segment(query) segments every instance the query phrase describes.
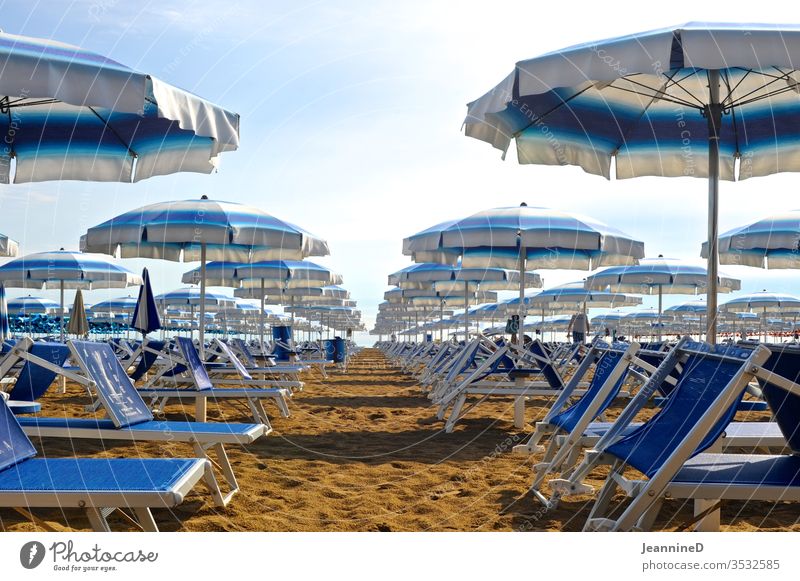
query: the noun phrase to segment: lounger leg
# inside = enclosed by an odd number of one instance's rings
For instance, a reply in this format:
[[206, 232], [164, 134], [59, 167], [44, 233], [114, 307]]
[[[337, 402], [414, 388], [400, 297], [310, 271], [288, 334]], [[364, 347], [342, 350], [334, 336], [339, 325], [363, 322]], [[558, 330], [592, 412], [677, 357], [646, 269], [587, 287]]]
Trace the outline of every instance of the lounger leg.
[[[721, 517], [720, 516], [720, 510], [718, 509], [713, 511], [700, 520], [695, 526], [694, 530], [698, 532], [718, 532], [720, 528]], [[714, 499], [694, 499], [694, 514], [698, 515], [715, 505], [718, 501]]]
[[[211, 462], [207, 462], [204, 471], [203, 479], [213, 498], [215, 505], [221, 507], [225, 507], [233, 495], [237, 491], [230, 492], [227, 496], [223, 494], [216, 478], [213, 472], [213, 468]], [[192, 444], [196, 457], [203, 459], [208, 459], [205, 447], [196, 442]], [[222, 462], [227, 462], [227, 457], [223, 450], [221, 459], [219, 451], [215, 448], [222, 467]], [[222, 468], [224, 475], [226, 470]]]
[[84, 509], [93, 530], [97, 532], [112, 532], [103, 512], [103, 509], [94, 507], [89, 507]]
[[460, 394], [454, 403], [450, 414], [446, 421], [445, 428], [445, 433], [451, 433], [454, 427], [460, 416], [463, 407], [466, 400], [466, 394]]
[[133, 509], [139, 524], [145, 532], [158, 532], [158, 528], [149, 507], [138, 507]]
[[[609, 474], [594, 503], [583, 529], [585, 531], [593, 530], [590, 526], [593, 520], [598, 519], [604, 519], [616, 491], [617, 485], [611, 473]], [[612, 469], [613, 472], [616, 468]]]
[[196, 402], [195, 421], [200, 422], [207, 422], [207, 398], [204, 396], [196, 396]]
[[522, 429], [525, 427], [525, 396], [519, 396], [515, 398], [514, 405], [514, 424], [515, 428]]
[[664, 501], [664, 497], [661, 497], [648, 508], [639, 520], [636, 527], [641, 531], [651, 531], [655, 521], [660, 511]]

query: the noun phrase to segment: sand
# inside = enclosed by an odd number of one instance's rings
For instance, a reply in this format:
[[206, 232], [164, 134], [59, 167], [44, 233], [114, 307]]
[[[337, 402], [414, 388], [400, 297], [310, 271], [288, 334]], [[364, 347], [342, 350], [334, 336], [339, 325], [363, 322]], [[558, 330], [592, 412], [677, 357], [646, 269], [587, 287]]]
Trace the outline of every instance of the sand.
[[[512, 445], [523, 442], [527, 432], [513, 428], [512, 400], [498, 400], [478, 406], [447, 435], [413, 380], [388, 366], [380, 351], [368, 348], [354, 358], [346, 374], [333, 372], [327, 380], [316, 374], [305, 376], [306, 388], [292, 398], [290, 418], [282, 418], [267, 404], [273, 418], [274, 433], [244, 448], [227, 447], [242, 489], [226, 509], [215, 508], [203, 486], [199, 484], [178, 509], [153, 511], [161, 530], [173, 531], [580, 531], [591, 506], [591, 496], [563, 501], [557, 510], [546, 512], [526, 492], [531, 480], [531, 460], [511, 454]], [[729, 502], [722, 509], [723, 530], [800, 530], [800, 511], [795, 503]], [[181, 445], [76, 442], [54, 439], [36, 441], [37, 449], [49, 456], [99, 456], [122, 457], [137, 454], [153, 457], [191, 456], [189, 446]], [[44, 415], [86, 416], [82, 406], [89, 401], [79, 386], [69, 385], [65, 395], [52, 388], [42, 401]], [[88, 529], [88, 522], [78, 510], [35, 510], [36, 516], [58, 528]], [[692, 516], [691, 506], [669, 500], [655, 526], [661, 530], [674, 530]], [[35, 531], [34, 524], [10, 509], [0, 509], [0, 525], [3, 530]], [[250, 421], [242, 408], [209, 406], [209, 420]], [[532, 421], [542, 417], [549, 401], [540, 397], [528, 403], [526, 419]], [[184, 419], [183, 407], [168, 406], [167, 419]], [[130, 529], [124, 519], [113, 516], [109, 519], [115, 529]], [[588, 482], [599, 486], [603, 471], [597, 470]], [[750, 414], [737, 419], [767, 420], [766, 414]]]

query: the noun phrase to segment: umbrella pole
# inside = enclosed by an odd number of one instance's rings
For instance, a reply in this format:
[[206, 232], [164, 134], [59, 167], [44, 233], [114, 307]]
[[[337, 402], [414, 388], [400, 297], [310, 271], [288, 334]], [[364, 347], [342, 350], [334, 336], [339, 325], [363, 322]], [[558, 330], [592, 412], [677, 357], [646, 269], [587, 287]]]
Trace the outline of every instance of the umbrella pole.
[[294, 294], [291, 294], [290, 297], [291, 316], [290, 337], [290, 347], [293, 348], [293, 344], [294, 326], [295, 322], [294, 301]]
[[658, 285], [658, 310], [657, 327], [658, 331], [657, 336], [657, 341], [661, 342], [662, 338], [662, 333], [661, 329], [662, 329], [661, 323], [662, 313], [662, 295], [663, 289], [662, 285]]
[[716, 344], [717, 292], [718, 260], [718, 218], [719, 184], [719, 132], [722, 116], [722, 107], [719, 102], [719, 90], [720, 76], [718, 70], [708, 70], [709, 90], [709, 103], [705, 108], [705, 115], [707, 119], [709, 133], [708, 138], [708, 187], [708, 248], [707, 271], [707, 333], [706, 340], [712, 344]]
[[519, 318], [519, 327], [517, 335], [517, 343], [519, 348], [522, 349], [524, 345], [524, 332], [525, 310], [524, 296], [525, 288], [525, 282], [524, 278], [526, 269], [526, 250], [521, 241], [521, 233], [517, 235], [520, 237], [519, 271], [519, 310], [518, 314]]
[[265, 283], [264, 278], [261, 278], [260, 308], [259, 323], [259, 350], [263, 355], [264, 351], [263, 349], [264, 343], [264, 323], [265, 315], [264, 311], [265, 307]]
[[60, 280], [60, 341], [63, 343], [65, 339], [64, 322], [65, 313], [64, 304], [64, 280]]
[[443, 323], [443, 314], [445, 301], [441, 299], [440, 304], [440, 338], [440, 343], [443, 343], [444, 326]]
[[201, 245], [201, 264], [200, 297], [199, 331], [199, 350], [201, 360], [204, 360], [204, 351], [205, 347], [204, 342], [204, 333], [206, 305], [205, 306], [206, 283], [206, 244], [204, 241]]

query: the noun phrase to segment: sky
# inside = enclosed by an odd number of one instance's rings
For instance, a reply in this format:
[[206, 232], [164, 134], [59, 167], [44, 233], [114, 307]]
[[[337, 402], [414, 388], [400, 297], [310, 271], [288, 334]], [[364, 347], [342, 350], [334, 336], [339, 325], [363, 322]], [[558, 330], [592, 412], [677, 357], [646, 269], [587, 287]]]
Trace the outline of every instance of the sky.
[[[232, 0], [228, 2], [76, 0], [0, 3], [3, 31], [77, 44], [193, 92], [241, 115], [241, 149], [222, 155], [219, 171], [213, 175], [179, 174], [128, 184], [53, 182], [0, 186], [0, 231], [20, 242], [24, 253], [64, 248], [77, 249], [79, 237], [91, 226], [146, 203], [201, 197], [252, 204], [328, 240], [332, 255], [317, 261], [338, 270], [371, 326], [389, 274], [410, 263], [401, 253], [402, 238], [439, 222], [490, 208], [524, 203], [586, 214], [644, 241], [647, 255], [697, 260], [706, 231], [707, 185], [697, 178], [646, 178], [610, 182], [573, 167], [519, 166], [511, 153], [505, 161], [488, 144], [464, 137], [461, 128], [467, 105], [503, 79], [517, 61], [574, 44], [693, 21], [720, 21], [718, 3], [671, 1], [668, 10], [646, 10], [640, 2], [566, 4], [506, 1], [282, 1]], [[721, 185], [720, 222], [721, 232], [774, 212], [800, 207], [794, 199], [800, 176], [783, 174]], [[785, 2], [726, 2], [725, 21], [800, 23], [800, 9]], [[799, 292], [796, 273], [736, 267], [722, 270], [742, 280], [742, 291]], [[197, 265], [148, 261], [156, 293], [179, 287], [181, 273]], [[585, 271], [542, 271], [546, 287], [582, 279]], [[90, 303], [127, 293], [119, 291], [92, 291], [84, 298]], [[665, 298], [665, 307], [692, 297], [673, 296]], [[138, 271], [146, 261], [129, 260], [125, 264]], [[9, 290], [9, 297], [29, 292]]]

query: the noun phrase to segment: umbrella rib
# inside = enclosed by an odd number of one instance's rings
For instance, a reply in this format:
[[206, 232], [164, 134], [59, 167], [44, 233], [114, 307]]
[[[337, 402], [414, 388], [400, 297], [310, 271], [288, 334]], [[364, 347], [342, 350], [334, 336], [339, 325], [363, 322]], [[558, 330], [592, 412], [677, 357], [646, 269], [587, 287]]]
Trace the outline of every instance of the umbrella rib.
[[[665, 89], [673, 85], [678, 87], [690, 97], [695, 100], [700, 108], [704, 107], [703, 101], [698, 98], [689, 90], [681, 84], [681, 82], [697, 74], [697, 72], [692, 70], [688, 72], [685, 76], [679, 79], [675, 80], [674, 76], [675, 77], [680, 70], [679, 68], [672, 77], [668, 77], [670, 83]], [[692, 106], [690, 103], [688, 106]]]
[[561, 102], [542, 114], [537, 116], [535, 120], [531, 120], [526, 126], [517, 131], [513, 135], [515, 138], [534, 124], [538, 120], [542, 120], [547, 116], [565, 105], [569, 102], [590, 89], [594, 85], [590, 85], [567, 98], [562, 100]]
[[[765, 93], [761, 95], [756, 94], [761, 91], [777, 82], [790, 80], [789, 73], [785, 73], [775, 66], [774, 68], [779, 71], [780, 75], [773, 75], [769, 74], [765, 71], [758, 71], [759, 74], [770, 79], [767, 83], [761, 85], [740, 97], [738, 101], [731, 100], [730, 107], [741, 106], [778, 95], [788, 91], [796, 90], [791, 86], [784, 87], [775, 91]], [[752, 69], [747, 69], [748, 72], [756, 72]]]
[[122, 137], [110, 124], [107, 120], [96, 111], [93, 107], [89, 106], [88, 108], [96, 117], [102, 121], [106, 128], [108, 128], [112, 133], [128, 151], [131, 156], [135, 158], [139, 156], [131, 147]]
[[[647, 86], [640, 83], [633, 83], [644, 88], [651, 92], [650, 94], [636, 91], [635, 90], [621, 87], [610, 84], [609, 87], [622, 91], [631, 93], [633, 94], [680, 105], [693, 108], [701, 108], [696, 105], [688, 101], [686, 101], [674, 96], [667, 97]], [[624, 78], [630, 82], [632, 82], [628, 77]]]

